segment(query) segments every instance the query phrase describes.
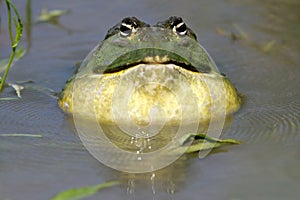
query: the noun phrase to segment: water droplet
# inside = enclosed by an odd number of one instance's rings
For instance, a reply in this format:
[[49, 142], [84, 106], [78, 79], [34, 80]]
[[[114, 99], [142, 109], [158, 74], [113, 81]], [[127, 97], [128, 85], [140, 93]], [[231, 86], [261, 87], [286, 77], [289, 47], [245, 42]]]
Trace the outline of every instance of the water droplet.
[[135, 140], [135, 137], [131, 137], [130, 145], [131, 144], [133, 144]]
[[150, 177], [151, 181], [154, 181], [155, 175], [156, 177], [155, 173], [152, 173], [151, 178]]

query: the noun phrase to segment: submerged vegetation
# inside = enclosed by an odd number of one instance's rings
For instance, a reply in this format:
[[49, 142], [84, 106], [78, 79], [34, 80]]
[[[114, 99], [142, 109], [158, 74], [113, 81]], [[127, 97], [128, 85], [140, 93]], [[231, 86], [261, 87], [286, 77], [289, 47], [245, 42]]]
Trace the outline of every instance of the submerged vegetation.
[[58, 24], [59, 22], [59, 17], [65, 14], [69, 13], [69, 11], [67, 10], [61, 10], [55, 9], [57, 10], [52, 10], [42, 9], [40, 15], [37, 20], [37, 22], [41, 23], [48, 22], [54, 24]]
[[266, 42], [262, 44], [257, 42], [254, 40], [250, 38], [249, 34], [244, 31], [241, 27], [235, 24], [233, 27], [235, 29], [232, 31], [227, 31], [221, 28], [216, 28], [216, 33], [222, 36], [224, 36], [231, 39], [233, 41], [240, 41], [245, 43], [246, 45], [251, 46], [264, 53], [268, 53], [277, 49], [277, 42], [274, 40], [273, 39]]

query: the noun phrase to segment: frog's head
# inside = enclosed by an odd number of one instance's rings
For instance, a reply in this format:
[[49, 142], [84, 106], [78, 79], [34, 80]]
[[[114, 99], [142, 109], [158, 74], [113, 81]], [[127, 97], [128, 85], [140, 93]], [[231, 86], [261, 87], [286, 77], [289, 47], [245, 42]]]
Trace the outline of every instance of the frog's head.
[[118, 72], [130, 68], [139, 64], [174, 64], [193, 72], [207, 73], [216, 72], [217, 70], [216, 66], [205, 50], [198, 42], [195, 34], [184, 22], [181, 17], [171, 17], [163, 22], [159, 22], [152, 26], [134, 17], [126, 17], [119, 23], [111, 28], [102, 42], [88, 57], [88, 63], [82, 65], [83, 68], [88, 68], [89, 72], [92, 68], [93, 73], [97, 73], [102, 74]]

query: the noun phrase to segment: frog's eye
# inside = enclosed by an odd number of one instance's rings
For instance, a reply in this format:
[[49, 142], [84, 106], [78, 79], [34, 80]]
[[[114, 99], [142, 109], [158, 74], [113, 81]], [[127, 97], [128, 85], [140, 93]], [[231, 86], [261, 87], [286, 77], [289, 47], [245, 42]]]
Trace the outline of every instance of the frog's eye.
[[187, 27], [185, 23], [183, 22], [182, 18], [178, 17], [176, 18], [175, 18], [171, 25], [173, 28], [172, 27], [173, 32], [177, 33], [178, 35], [183, 36], [187, 34]]
[[128, 37], [126, 36], [132, 35], [130, 34], [136, 32], [137, 24], [132, 18], [126, 18], [122, 20], [120, 27], [120, 32], [121, 36]]

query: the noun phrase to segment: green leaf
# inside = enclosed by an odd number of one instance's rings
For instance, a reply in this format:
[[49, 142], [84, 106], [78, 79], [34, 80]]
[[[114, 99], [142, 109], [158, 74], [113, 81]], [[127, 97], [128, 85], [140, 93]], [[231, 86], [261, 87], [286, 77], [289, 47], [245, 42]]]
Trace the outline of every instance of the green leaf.
[[[231, 139], [220, 139], [212, 137], [210, 137], [204, 134], [190, 134], [188, 135], [183, 137], [179, 140], [178, 141], [180, 145], [181, 143], [181, 147], [178, 148], [173, 150], [173, 152], [177, 152], [180, 153], [185, 151], [185, 153], [191, 153], [201, 151], [203, 151], [216, 148], [223, 146], [236, 144], [240, 144], [241, 142], [237, 140]], [[193, 140], [193, 143], [189, 146], [185, 146], [185, 143], [189, 143], [187, 142], [190, 141]]]
[[241, 142], [237, 140], [231, 139], [220, 139], [207, 136], [203, 134], [198, 134], [194, 136], [195, 140], [188, 148], [186, 152], [187, 153], [191, 153], [195, 152], [200, 151], [217, 148], [223, 146], [235, 144], [240, 144]]
[[119, 182], [113, 181], [104, 183], [94, 186], [90, 186], [78, 188], [74, 188], [72, 189], [66, 190], [57, 194], [53, 197], [52, 196], [51, 200], [78, 200], [91, 196], [95, 194], [101, 189], [114, 186], [118, 184], [119, 184]]

